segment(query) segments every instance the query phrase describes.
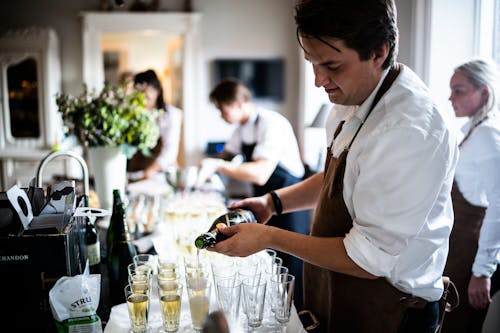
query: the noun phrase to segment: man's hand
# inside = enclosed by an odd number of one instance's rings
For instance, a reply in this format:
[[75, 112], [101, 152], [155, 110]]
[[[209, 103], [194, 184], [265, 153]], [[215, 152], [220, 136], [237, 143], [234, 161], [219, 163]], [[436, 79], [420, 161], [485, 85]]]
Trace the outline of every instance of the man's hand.
[[221, 242], [216, 243], [213, 248], [208, 248], [208, 250], [218, 252], [230, 256], [245, 257], [260, 251], [268, 247], [269, 241], [269, 231], [270, 227], [255, 223], [242, 223], [234, 226], [218, 228], [220, 232], [229, 237], [228, 239]]
[[202, 186], [207, 180], [211, 178], [214, 173], [218, 171], [217, 170], [224, 162], [224, 160], [216, 158], [206, 158], [202, 160], [200, 170], [196, 181], [195, 188], [198, 188]]
[[483, 309], [487, 307], [491, 302], [490, 292], [491, 282], [490, 278], [484, 277], [476, 277], [472, 275], [469, 283], [468, 290], [468, 294], [469, 302], [472, 307], [476, 309]]

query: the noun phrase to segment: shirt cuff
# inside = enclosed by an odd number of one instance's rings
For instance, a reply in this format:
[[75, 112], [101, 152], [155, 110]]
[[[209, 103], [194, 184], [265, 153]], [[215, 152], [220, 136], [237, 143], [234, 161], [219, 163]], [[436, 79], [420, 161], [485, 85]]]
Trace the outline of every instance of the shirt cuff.
[[390, 255], [375, 245], [364, 235], [359, 232], [356, 228], [352, 228], [343, 241], [348, 256], [360, 267], [373, 275], [381, 277], [389, 277], [390, 273], [397, 262], [399, 256]]
[[473, 264], [472, 268], [472, 272], [474, 276], [479, 277], [486, 277], [490, 278], [497, 269], [497, 258], [498, 251], [488, 251], [491, 252], [482, 255], [478, 253]]

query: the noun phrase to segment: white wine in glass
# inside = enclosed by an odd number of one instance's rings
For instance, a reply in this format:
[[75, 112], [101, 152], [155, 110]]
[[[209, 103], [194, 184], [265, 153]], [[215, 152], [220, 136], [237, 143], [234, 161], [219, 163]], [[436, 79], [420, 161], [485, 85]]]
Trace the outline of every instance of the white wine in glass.
[[148, 324], [147, 320], [148, 316], [148, 296], [145, 294], [136, 294], [132, 293], [127, 296], [127, 305], [132, 327], [132, 332], [136, 333], [140, 333], [147, 332]]
[[190, 298], [189, 301], [193, 327], [196, 330], [201, 330], [208, 314], [209, 310], [209, 297], [202, 295], [195, 295]]
[[181, 296], [177, 294], [165, 294], [160, 297], [160, 304], [162, 313], [163, 321], [163, 327], [166, 332], [176, 332], [179, 327], [179, 322], [181, 307]]

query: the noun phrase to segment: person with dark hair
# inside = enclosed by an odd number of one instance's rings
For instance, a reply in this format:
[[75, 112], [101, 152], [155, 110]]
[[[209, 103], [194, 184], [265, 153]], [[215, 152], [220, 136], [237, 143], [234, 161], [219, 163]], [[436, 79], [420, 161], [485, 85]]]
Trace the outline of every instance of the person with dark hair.
[[[448, 242], [453, 223], [451, 192], [453, 177], [458, 158], [458, 148], [456, 136], [449, 123], [449, 116], [437, 108], [426, 86], [411, 69], [395, 61], [398, 48], [398, 32], [394, 0], [301, 0], [296, 6], [295, 18], [299, 43], [314, 70], [316, 86], [324, 88], [334, 106], [327, 128], [329, 146], [324, 171], [294, 185], [260, 196], [241, 200], [229, 206], [230, 209], [245, 208], [252, 210], [260, 223], [241, 224], [220, 229], [229, 239], [218, 243], [211, 250], [234, 256], [246, 256], [269, 247], [304, 259], [304, 308], [311, 311], [319, 320], [319, 331], [369, 333], [435, 332], [438, 326], [439, 304], [444, 288], [442, 276], [448, 251]], [[285, 212], [315, 208], [310, 235], [303, 235], [264, 224], [276, 211]]]
[[161, 83], [154, 70], [149, 70], [138, 73], [134, 76], [134, 85], [136, 89], [144, 91], [146, 98], [146, 107], [150, 110], [156, 109], [165, 111], [159, 119], [160, 133], [160, 137], [157, 144], [151, 151], [152, 156], [146, 156], [139, 151], [128, 161], [127, 170], [135, 175], [135, 178], [149, 178], [158, 172], [166, 172], [169, 166], [175, 166], [177, 163], [177, 157], [179, 150], [182, 120], [182, 112], [173, 106], [165, 104]]
[[456, 310], [446, 316], [442, 332], [458, 333], [463, 332], [480, 333], [493, 295], [500, 289], [500, 271], [496, 270], [500, 254], [500, 173], [498, 169], [500, 164], [500, 114], [499, 102], [500, 92], [499, 79], [500, 75], [494, 64], [481, 59], [476, 59], [462, 64], [455, 69], [450, 81], [451, 94], [450, 98], [456, 117], [468, 117], [469, 121], [463, 127], [463, 138], [460, 144], [460, 153], [452, 194], [455, 219], [450, 239], [450, 249], [444, 273], [452, 279], [458, 290], [460, 297], [460, 303]]
[[[263, 195], [271, 191], [300, 182], [304, 174], [304, 170], [297, 141], [291, 125], [287, 119], [277, 112], [258, 107], [252, 102], [250, 93], [247, 87], [237, 80], [229, 78], [223, 80], [213, 88], [209, 96], [211, 101], [221, 113], [222, 118], [228, 123], [239, 125], [225, 144], [218, 161], [210, 158], [201, 163], [216, 162], [216, 171], [229, 177], [253, 184], [253, 195]], [[306, 211], [299, 211], [294, 213], [282, 214], [278, 213], [269, 220], [268, 224], [305, 235], [310, 233], [310, 213]], [[283, 266], [286, 266], [291, 274], [296, 275], [296, 285], [295, 300], [297, 308], [302, 308], [302, 279], [303, 263], [300, 259], [278, 250], [277, 254], [283, 261]], [[230, 161], [238, 154], [243, 155], [245, 161], [239, 165]]]

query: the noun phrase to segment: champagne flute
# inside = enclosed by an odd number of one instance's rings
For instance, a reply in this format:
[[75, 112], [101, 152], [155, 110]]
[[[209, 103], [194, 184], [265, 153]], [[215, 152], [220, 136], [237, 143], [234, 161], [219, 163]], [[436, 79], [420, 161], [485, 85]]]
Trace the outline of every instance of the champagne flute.
[[209, 310], [210, 299], [211, 291], [211, 285], [208, 277], [198, 277], [189, 279], [187, 283], [187, 289], [188, 293], [190, 310], [191, 314], [192, 324], [195, 331], [201, 331], [206, 320]]
[[172, 283], [172, 288], [162, 288], [159, 284], [158, 289], [158, 293], [162, 317], [163, 329], [166, 332], [177, 332], [179, 328], [179, 324], [181, 308], [181, 304], [183, 287], [181, 283]]
[[146, 333], [148, 330], [148, 320], [149, 302], [149, 298], [148, 293], [135, 293], [131, 285], [127, 285], [124, 290], [125, 294], [130, 321], [132, 330], [133, 333]]

